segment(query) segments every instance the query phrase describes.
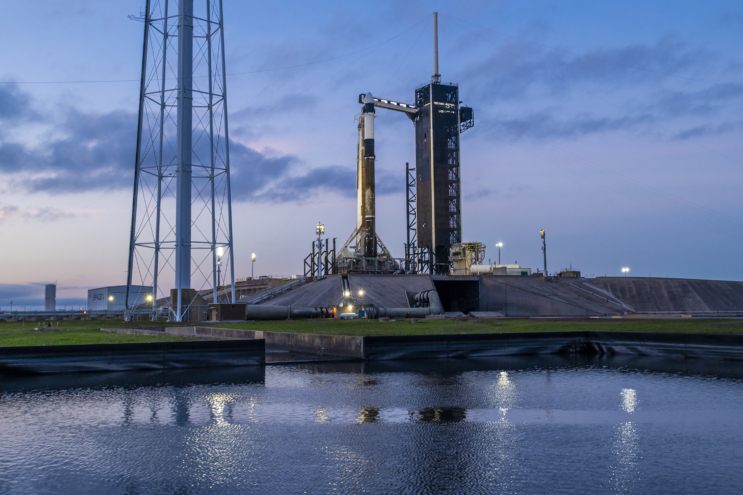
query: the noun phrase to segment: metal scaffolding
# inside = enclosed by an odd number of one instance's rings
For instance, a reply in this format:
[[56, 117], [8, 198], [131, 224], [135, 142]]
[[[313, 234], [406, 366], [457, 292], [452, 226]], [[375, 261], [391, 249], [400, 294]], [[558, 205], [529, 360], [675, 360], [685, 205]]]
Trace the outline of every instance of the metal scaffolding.
[[232, 288], [231, 301], [235, 300], [228, 126], [222, 0], [147, 0], [144, 21], [144, 38], [131, 228], [127, 283], [127, 310], [135, 310], [130, 303], [130, 288], [136, 285], [153, 287], [152, 310], [154, 315], [158, 305], [167, 306], [173, 319], [180, 321], [189, 318], [189, 307], [197, 301], [199, 292], [210, 287], [214, 304], [219, 302], [217, 271], [229, 276]]

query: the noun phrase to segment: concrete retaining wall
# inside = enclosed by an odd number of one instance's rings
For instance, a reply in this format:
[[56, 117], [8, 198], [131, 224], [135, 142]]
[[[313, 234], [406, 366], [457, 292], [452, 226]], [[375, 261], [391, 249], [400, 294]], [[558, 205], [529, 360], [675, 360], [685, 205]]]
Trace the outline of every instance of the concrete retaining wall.
[[261, 339], [265, 340], [266, 349], [286, 351], [307, 354], [363, 359], [363, 338], [351, 336], [258, 331], [211, 327], [163, 327], [163, 330], [132, 328], [101, 329], [101, 331], [113, 333], [155, 336], [185, 337], [203, 340], [226, 340]]
[[363, 343], [365, 338], [353, 336], [272, 332], [259, 332], [255, 332], [256, 337], [265, 339], [267, 349], [274, 350], [281, 350], [299, 353], [308, 354], [364, 359]]
[[164, 342], [158, 343], [70, 345], [9, 347], [0, 348], [0, 374], [34, 374], [76, 372], [153, 370], [247, 366], [261, 365], [265, 363], [265, 342], [261, 340], [241, 340], [237, 341]]
[[555, 354], [618, 355], [649, 356], [743, 361], [743, 335], [676, 334], [627, 332], [552, 332], [546, 333], [490, 334], [409, 336], [363, 337], [363, 355], [366, 360], [416, 359]]

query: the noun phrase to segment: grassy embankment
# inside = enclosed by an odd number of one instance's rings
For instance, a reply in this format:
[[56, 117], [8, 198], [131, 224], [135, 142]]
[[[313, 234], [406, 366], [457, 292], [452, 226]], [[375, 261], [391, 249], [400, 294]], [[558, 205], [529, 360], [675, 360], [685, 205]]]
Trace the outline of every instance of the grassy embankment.
[[[661, 319], [591, 319], [557, 320], [528, 319], [510, 320], [488, 319], [477, 322], [448, 320], [421, 320], [413, 325], [408, 319], [391, 322], [381, 322], [377, 320], [355, 320], [351, 321], [321, 320], [266, 321], [225, 325], [218, 325], [230, 328], [265, 331], [349, 335], [362, 336], [490, 333], [573, 331], [623, 331], [689, 333], [743, 333], [743, 321], [728, 319], [695, 319], [691, 318]], [[50, 345], [148, 342], [189, 340], [184, 338], [139, 336], [99, 332], [100, 327], [108, 328], [142, 326], [153, 326], [151, 322], [136, 324], [119, 321], [59, 321], [59, 331], [49, 332], [33, 331], [34, 327], [41, 327], [45, 322], [0, 323], [0, 346]], [[218, 326], [213, 323], [203, 322], [203, 326]], [[160, 322], [156, 325], [174, 325]]]
[[115, 320], [109, 321], [54, 321], [54, 331], [50, 332], [35, 331], [34, 328], [39, 328], [50, 322], [37, 321], [33, 322], [0, 322], [0, 346], [66, 345], [73, 344], [100, 344], [123, 343], [134, 343], [190, 340], [185, 338], [158, 337], [107, 333], [101, 332], [99, 328], [111, 328], [162, 325], [163, 323], [155, 324], [151, 322], [139, 324]]

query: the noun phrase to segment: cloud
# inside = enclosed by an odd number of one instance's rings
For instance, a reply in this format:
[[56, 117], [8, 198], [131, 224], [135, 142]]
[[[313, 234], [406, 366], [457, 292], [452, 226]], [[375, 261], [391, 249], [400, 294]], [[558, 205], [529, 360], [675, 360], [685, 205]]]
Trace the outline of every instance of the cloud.
[[[12, 188], [33, 193], [64, 194], [98, 191], [131, 189], [133, 180], [136, 128], [136, 117], [135, 113], [120, 110], [107, 113], [86, 113], [70, 108], [63, 108], [61, 117], [49, 116], [44, 124], [61, 134], [41, 144], [32, 144], [0, 140], [0, 173], [7, 175], [6, 182]], [[348, 197], [355, 195], [355, 171], [353, 167], [326, 166], [302, 169], [305, 164], [296, 156], [275, 154], [270, 151], [260, 152], [238, 141], [230, 140], [230, 153], [232, 196], [234, 201], [289, 202], [305, 202], [314, 194], [332, 192]], [[48, 221], [72, 215], [74, 213], [51, 209], [22, 210], [14, 206], [5, 206], [0, 211], [0, 220], [20, 216]], [[316, 104], [316, 99], [288, 96], [274, 104], [245, 110], [244, 115], [259, 115], [287, 109], [310, 108]], [[27, 116], [31, 101], [25, 94], [15, 91], [7, 99], [6, 115], [17, 122]], [[378, 195], [400, 190], [395, 179], [380, 170], [377, 179]], [[195, 156], [209, 156], [207, 140], [201, 139], [195, 143]]]
[[579, 84], [597, 84], [616, 87], [674, 75], [695, 67], [700, 62], [709, 63], [709, 55], [697, 50], [691, 50], [674, 36], [664, 36], [655, 44], [636, 44], [618, 48], [601, 48], [583, 53], [573, 53], [566, 50], [554, 49], [548, 51], [537, 45], [521, 43], [513, 43], [499, 46], [494, 54], [465, 71], [465, 78], [476, 84], [479, 93], [491, 99], [525, 98], [532, 90], [541, 88], [552, 94], [564, 94]]
[[28, 305], [34, 306], [37, 305], [43, 305], [44, 301], [44, 284], [32, 283], [34, 284], [0, 284], [0, 305], [5, 309], [9, 309], [11, 299], [14, 304], [14, 309], [22, 309], [21, 306]]
[[465, 194], [465, 199], [472, 199], [472, 200], [485, 198], [490, 196], [494, 193], [493, 189], [487, 187], [485, 188], [481, 188]]
[[727, 84], [716, 84], [702, 90], [689, 92], [677, 91], [662, 97], [656, 105], [657, 109], [669, 116], [690, 115], [708, 115], [719, 110], [732, 101], [743, 98], [743, 84], [739, 83], [731, 83]]
[[237, 111], [230, 113], [230, 121], [235, 122], [250, 118], [271, 116], [277, 114], [312, 110], [316, 108], [318, 100], [315, 96], [295, 94], [285, 95], [275, 102], [258, 106], [246, 107]]
[[[46, 283], [31, 283], [27, 284], [0, 284], [0, 307], [4, 310], [10, 310], [10, 301], [13, 301], [13, 310], [18, 310], [23, 311], [25, 306], [30, 310], [43, 308]], [[57, 286], [57, 297], [56, 302], [58, 308], [69, 306], [85, 307], [87, 303], [86, 298], [59, 298], [60, 292], [71, 288]]]
[[36, 118], [37, 114], [33, 110], [31, 106], [31, 100], [29, 96], [19, 90], [17, 84], [0, 84], [0, 123], [7, 122], [16, 122]]
[[[347, 198], [355, 198], [357, 193], [356, 188], [356, 172], [354, 168], [337, 166], [333, 165], [314, 168], [300, 174], [281, 176], [262, 189], [254, 191], [248, 199], [263, 202], [305, 202], [321, 193], [332, 193]], [[384, 169], [377, 169], [375, 173], [376, 195], [381, 196], [398, 193], [404, 190], [404, 174], [399, 176]]]
[[673, 139], [681, 141], [687, 140], [698, 137], [716, 135], [732, 132], [738, 130], [743, 129], [743, 121], [736, 121], [734, 122], [726, 122], [716, 125], [706, 124], [681, 131], [674, 135]]
[[0, 206], [0, 222], [13, 217], [21, 217], [29, 219], [37, 219], [45, 222], [54, 221], [63, 218], [70, 218], [75, 216], [75, 213], [57, 209], [50, 208], [32, 209], [27, 209], [23, 210], [15, 206], [9, 205]]
[[0, 172], [24, 172], [10, 181], [13, 186], [31, 192], [46, 192], [54, 194], [72, 193], [96, 190], [113, 190], [131, 186], [136, 132], [136, 119], [131, 112], [116, 111], [105, 114], [83, 113], [73, 109], [67, 109], [60, 126], [50, 124], [64, 132], [63, 136], [43, 144], [31, 147], [15, 143], [1, 143], [0, 148]]
[[[544, 139], [549, 138], [574, 138], [602, 132], [626, 130], [634, 129], [642, 125], [653, 123], [657, 119], [649, 114], [619, 117], [599, 117], [588, 114], [579, 114], [566, 118], [557, 118], [553, 116], [561, 112], [553, 110], [546, 110], [530, 114], [520, 118], [509, 118], [503, 117], [492, 119], [481, 117], [479, 119], [486, 129], [486, 133], [494, 130], [499, 133], [505, 133], [505, 139], [512, 141], [528, 138]], [[488, 133], [493, 136], [492, 132]]]

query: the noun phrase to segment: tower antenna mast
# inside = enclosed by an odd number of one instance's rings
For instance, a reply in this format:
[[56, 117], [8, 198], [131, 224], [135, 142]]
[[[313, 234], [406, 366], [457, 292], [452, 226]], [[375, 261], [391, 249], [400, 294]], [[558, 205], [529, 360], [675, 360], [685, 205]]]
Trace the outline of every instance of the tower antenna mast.
[[436, 83], [440, 83], [440, 79], [438, 57], [438, 13], [434, 11], [433, 16], [433, 41], [434, 47], [434, 73], [432, 77], [432, 82]]

